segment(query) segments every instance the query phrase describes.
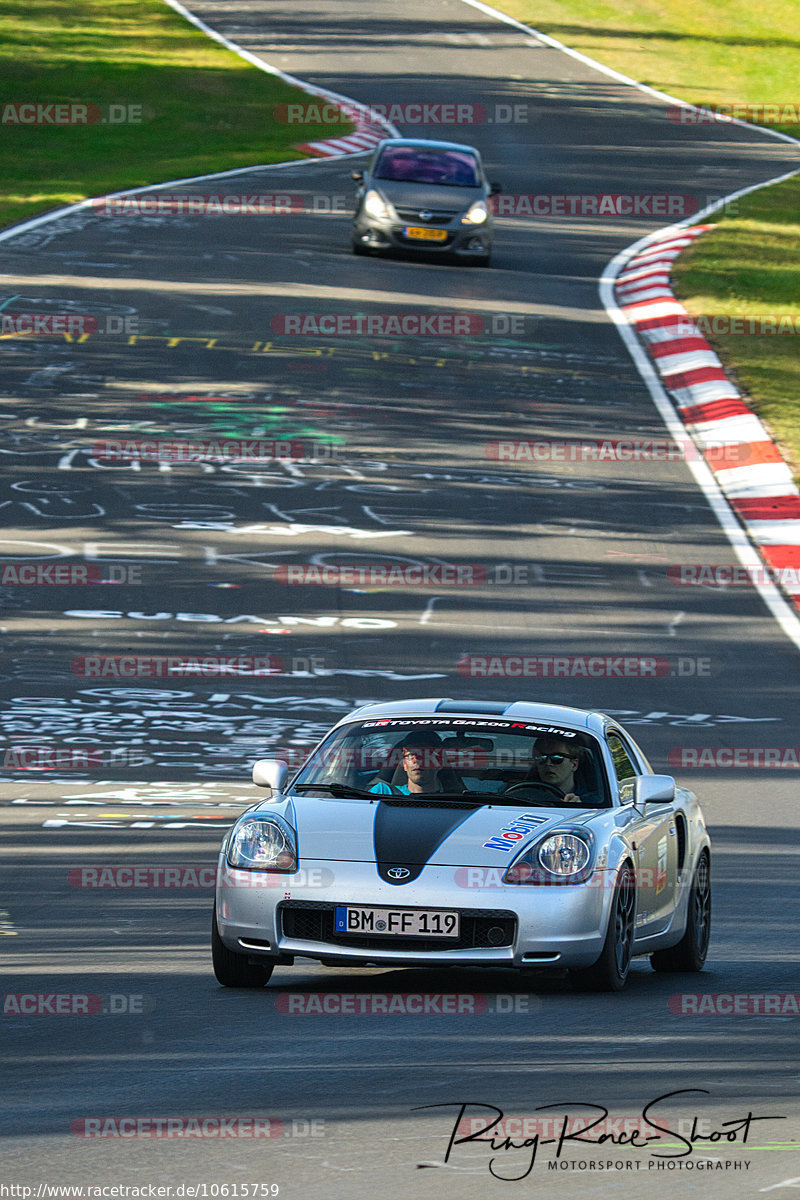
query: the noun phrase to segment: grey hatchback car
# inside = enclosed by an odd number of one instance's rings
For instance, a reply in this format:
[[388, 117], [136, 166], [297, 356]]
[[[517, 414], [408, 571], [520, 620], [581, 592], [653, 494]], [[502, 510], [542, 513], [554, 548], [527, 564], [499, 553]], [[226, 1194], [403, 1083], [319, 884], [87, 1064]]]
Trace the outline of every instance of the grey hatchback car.
[[352, 177], [358, 183], [352, 240], [353, 253], [362, 255], [389, 250], [431, 254], [487, 266], [491, 255], [493, 230], [489, 198], [502, 190], [499, 184], [487, 182], [479, 151], [466, 144], [420, 139], [397, 138], [380, 141], [365, 171], [352, 172]]

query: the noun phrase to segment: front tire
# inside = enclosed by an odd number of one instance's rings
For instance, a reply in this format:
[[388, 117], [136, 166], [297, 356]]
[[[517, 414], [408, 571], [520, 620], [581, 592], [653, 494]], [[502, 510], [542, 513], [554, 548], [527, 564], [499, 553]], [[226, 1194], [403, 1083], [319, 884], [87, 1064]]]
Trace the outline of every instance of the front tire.
[[607, 932], [602, 952], [596, 963], [588, 968], [570, 970], [570, 978], [575, 989], [583, 991], [621, 991], [625, 985], [629, 972], [635, 928], [636, 902], [635, 876], [631, 864], [627, 861], [622, 868], [616, 882]]
[[233, 988], [262, 988], [269, 980], [274, 968], [274, 963], [252, 964], [247, 956], [230, 951], [222, 941], [217, 925], [216, 906], [212, 913], [212, 959], [215, 976], [221, 985]]
[[702, 970], [706, 959], [710, 937], [711, 904], [710, 860], [707, 851], [703, 851], [696, 868], [689, 897], [686, 928], [682, 939], [677, 945], [666, 950], [654, 952], [650, 958], [652, 968], [659, 973], [676, 972], [696, 973]]

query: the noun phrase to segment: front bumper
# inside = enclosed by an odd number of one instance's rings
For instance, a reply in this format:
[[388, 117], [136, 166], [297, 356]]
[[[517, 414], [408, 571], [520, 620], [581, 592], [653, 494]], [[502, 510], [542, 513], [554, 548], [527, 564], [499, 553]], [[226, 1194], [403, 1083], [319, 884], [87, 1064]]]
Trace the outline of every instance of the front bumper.
[[[492, 246], [492, 225], [467, 226], [454, 222], [446, 226], [429, 226], [429, 232], [446, 235], [441, 239], [408, 237], [404, 232], [408, 225], [395, 220], [360, 219], [354, 221], [353, 240], [368, 249], [379, 250], [399, 250], [427, 254], [455, 255], [467, 258], [479, 258], [489, 256]], [[423, 222], [418, 222], [418, 227], [428, 229]]]
[[[231, 869], [221, 858], [217, 886], [217, 921], [223, 943], [234, 952], [286, 960], [298, 955], [331, 964], [425, 966], [581, 967], [591, 965], [601, 954], [613, 888], [605, 886], [605, 872], [597, 872], [586, 884], [465, 887], [463, 868], [429, 866], [413, 884], [395, 887], [382, 881], [371, 863], [306, 863], [297, 876], [249, 872]], [[457, 909], [461, 915], [462, 939], [455, 945], [442, 938], [419, 939], [333, 934], [333, 907], [344, 904], [399, 908]]]

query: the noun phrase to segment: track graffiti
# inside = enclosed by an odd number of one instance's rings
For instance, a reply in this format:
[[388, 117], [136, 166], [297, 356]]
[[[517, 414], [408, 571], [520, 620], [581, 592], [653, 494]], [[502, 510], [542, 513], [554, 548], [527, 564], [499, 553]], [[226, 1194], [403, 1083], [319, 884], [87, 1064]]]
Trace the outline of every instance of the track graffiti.
[[[455, 351], [450, 343], [434, 349], [428, 345], [420, 353], [405, 353], [396, 349], [391, 338], [386, 338], [386, 349], [375, 348], [365, 343], [365, 339], [301, 346], [268, 340], [222, 340], [216, 336], [133, 333], [117, 338], [113, 334], [63, 333], [49, 340], [66, 348], [77, 345], [91, 347], [95, 342], [146, 351], [157, 350], [203, 352], [229, 352], [263, 359], [272, 356], [285, 361], [300, 360], [352, 359], [358, 361], [404, 367], [416, 366], [427, 370], [452, 371], [454, 359], [461, 370], [484, 370], [496, 373], [498, 367], [521, 374], [552, 375], [562, 379], [565, 375], [588, 379], [590, 371], [567, 365], [565, 355], [548, 355], [559, 360], [548, 365], [538, 346], [498, 348], [489, 343], [479, 348], [474, 342]], [[10, 332], [3, 339], [8, 343], [25, 340], [28, 335]]]
[[[351, 709], [353, 701], [332, 696], [303, 697], [293, 693], [269, 696], [246, 692], [207, 692], [178, 689], [87, 688], [69, 697], [47, 696], [11, 697], [0, 715], [0, 730], [7, 745], [35, 739], [37, 745], [57, 744], [78, 749], [83, 746], [140, 751], [160, 770], [190, 770], [192, 779], [207, 777], [247, 780], [248, 764], [281, 750], [311, 747], [327, 732], [331, 722]], [[19, 772], [3, 771], [0, 778], [19, 782]], [[92, 778], [73, 770], [65, 778]], [[48, 783], [59, 778], [58, 772], [48, 772]], [[191, 788], [182, 787], [181, 796], [187, 798]], [[149, 799], [159, 798], [148, 788]]]
[[777, 717], [754, 717], [729, 714], [713, 714], [702, 712], [679, 714], [658, 710], [645, 711], [637, 710], [620, 710], [608, 708], [608, 715], [615, 716], [626, 725], [635, 726], [669, 726], [687, 728], [698, 728], [736, 724], [772, 723], [781, 720]]

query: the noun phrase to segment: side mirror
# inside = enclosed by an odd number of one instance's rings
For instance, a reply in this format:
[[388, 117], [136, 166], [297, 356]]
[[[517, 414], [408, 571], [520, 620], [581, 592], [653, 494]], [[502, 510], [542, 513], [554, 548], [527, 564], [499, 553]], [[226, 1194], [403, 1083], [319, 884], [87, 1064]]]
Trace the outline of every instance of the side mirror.
[[496, 195], [502, 193], [503, 189], [502, 185], [496, 182], [492, 182], [490, 185], [490, 195]]
[[675, 781], [673, 777], [665, 775], [638, 776], [634, 782], [633, 795], [633, 805], [642, 812], [648, 803], [671, 803], [675, 797]]
[[364, 175], [362, 171], [351, 171], [351, 177], [354, 181], [359, 182], [363, 182]]
[[278, 760], [257, 760], [253, 767], [252, 774], [253, 783], [260, 787], [268, 788], [273, 794], [282, 792], [288, 772], [288, 766], [286, 762]]

